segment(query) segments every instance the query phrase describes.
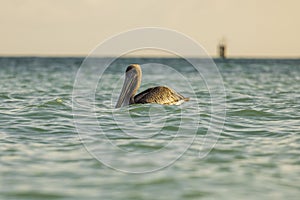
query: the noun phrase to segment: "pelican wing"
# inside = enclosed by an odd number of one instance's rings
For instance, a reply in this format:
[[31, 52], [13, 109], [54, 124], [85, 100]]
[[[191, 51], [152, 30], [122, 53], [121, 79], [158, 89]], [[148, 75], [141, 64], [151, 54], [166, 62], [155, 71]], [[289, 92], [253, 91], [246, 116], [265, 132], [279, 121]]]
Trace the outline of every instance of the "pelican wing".
[[134, 103], [139, 103], [143, 104], [148, 103], [153, 103], [169, 105], [176, 105], [180, 104], [185, 101], [187, 101], [190, 99], [184, 97], [175, 91], [168, 87], [163, 86], [160, 86], [156, 87], [150, 88], [138, 94], [134, 97]]

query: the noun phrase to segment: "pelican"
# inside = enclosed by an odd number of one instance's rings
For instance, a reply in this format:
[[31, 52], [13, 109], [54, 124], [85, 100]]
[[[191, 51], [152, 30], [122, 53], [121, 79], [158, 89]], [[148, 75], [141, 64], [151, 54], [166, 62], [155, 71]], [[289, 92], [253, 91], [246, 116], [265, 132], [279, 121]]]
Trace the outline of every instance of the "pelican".
[[153, 103], [167, 105], [179, 105], [184, 102], [189, 100], [189, 98], [186, 98], [172, 89], [168, 87], [164, 86], [159, 86], [150, 88], [136, 95], [137, 92], [141, 84], [142, 75], [142, 71], [140, 65], [136, 64], [132, 64], [127, 67], [125, 74], [125, 78], [123, 86], [118, 100], [115, 108], [132, 104], [140, 104]]

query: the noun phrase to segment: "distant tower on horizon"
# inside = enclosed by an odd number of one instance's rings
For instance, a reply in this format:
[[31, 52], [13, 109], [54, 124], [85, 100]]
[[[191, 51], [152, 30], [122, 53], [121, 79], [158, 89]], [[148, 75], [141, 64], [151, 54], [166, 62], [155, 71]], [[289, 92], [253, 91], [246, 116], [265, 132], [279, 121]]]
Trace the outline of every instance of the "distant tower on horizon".
[[219, 57], [223, 59], [227, 58], [226, 57], [226, 42], [224, 38], [219, 42], [218, 49]]

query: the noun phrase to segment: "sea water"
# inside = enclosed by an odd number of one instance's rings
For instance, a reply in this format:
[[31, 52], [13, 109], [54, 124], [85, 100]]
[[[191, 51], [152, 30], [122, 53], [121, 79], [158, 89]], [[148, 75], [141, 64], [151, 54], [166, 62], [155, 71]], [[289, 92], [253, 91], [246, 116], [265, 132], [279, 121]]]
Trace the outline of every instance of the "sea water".
[[[216, 105], [225, 109], [226, 115], [214, 115], [216, 111], [213, 105], [212, 92], [207, 84], [211, 77], [204, 77], [185, 60], [177, 58], [123, 58], [111, 63], [110, 67], [104, 70], [95, 62], [93, 70], [85, 72], [81, 67], [84, 62], [84, 58], [71, 58], [1, 57], [0, 63], [0, 199], [158, 199], [298, 199], [300, 192], [300, 59], [240, 59], [214, 60], [221, 78], [218, 87], [224, 88], [225, 100]], [[190, 101], [178, 106], [167, 106], [150, 104], [132, 105], [118, 109], [114, 107], [122, 86], [126, 67], [129, 63], [138, 63], [142, 65], [143, 77], [140, 91], [158, 85], [168, 85], [186, 97], [190, 97]], [[208, 130], [218, 130], [209, 136]], [[78, 87], [79, 73], [82, 79]], [[97, 70], [103, 72], [100, 77]], [[84, 98], [78, 99], [78, 95]], [[84, 91], [95, 91], [90, 93]]]

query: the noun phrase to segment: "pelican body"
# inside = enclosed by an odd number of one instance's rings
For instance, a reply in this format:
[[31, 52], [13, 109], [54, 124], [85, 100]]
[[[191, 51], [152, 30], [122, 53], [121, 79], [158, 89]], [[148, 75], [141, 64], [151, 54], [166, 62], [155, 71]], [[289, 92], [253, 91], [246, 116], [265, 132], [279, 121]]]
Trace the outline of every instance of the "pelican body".
[[127, 67], [125, 74], [125, 78], [124, 82], [119, 98], [115, 107], [117, 108], [128, 105], [133, 104], [140, 104], [153, 103], [167, 105], [179, 105], [184, 102], [189, 100], [189, 98], [186, 98], [172, 89], [168, 87], [164, 86], [159, 86], [150, 88], [136, 95], [137, 92], [141, 84], [142, 74], [141, 67], [137, 64], [132, 64]]

